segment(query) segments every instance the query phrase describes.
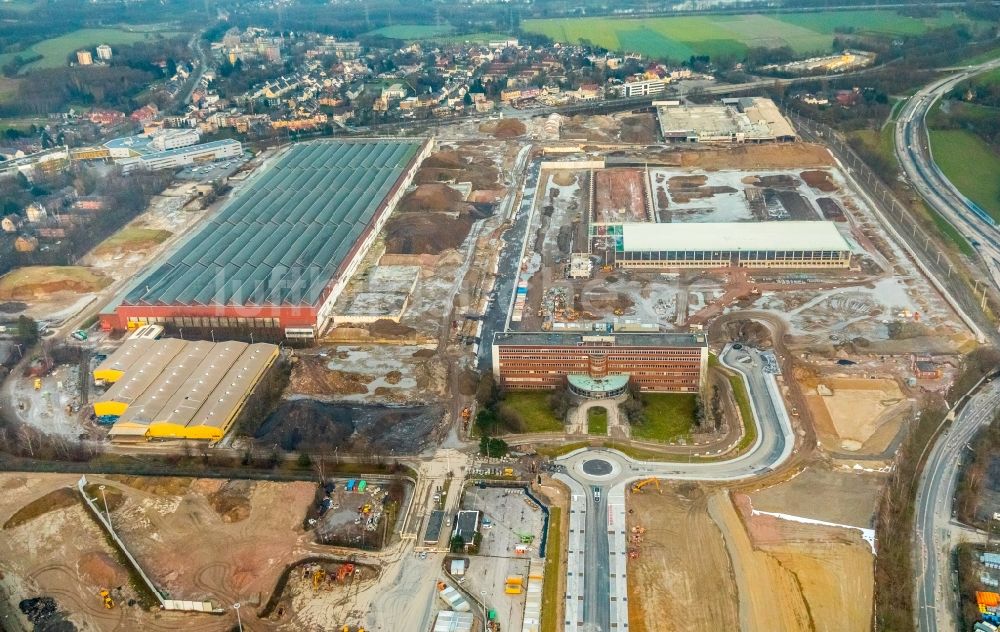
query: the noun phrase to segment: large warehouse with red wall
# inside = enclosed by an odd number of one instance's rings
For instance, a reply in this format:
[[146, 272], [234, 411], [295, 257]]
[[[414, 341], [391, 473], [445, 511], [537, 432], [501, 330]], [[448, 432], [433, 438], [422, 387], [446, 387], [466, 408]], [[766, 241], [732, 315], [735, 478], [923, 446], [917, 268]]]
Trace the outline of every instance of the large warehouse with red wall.
[[281, 332], [288, 338], [316, 337], [332, 313], [332, 307], [411, 182], [420, 163], [431, 151], [431, 141], [362, 140], [358, 141], [315, 141], [294, 145], [223, 207], [219, 214], [171, 254], [165, 262], [135, 284], [120, 301], [101, 314], [101, 326], [107, 330], [122, 330], [150, 322], [191, 329], [261, 329]]

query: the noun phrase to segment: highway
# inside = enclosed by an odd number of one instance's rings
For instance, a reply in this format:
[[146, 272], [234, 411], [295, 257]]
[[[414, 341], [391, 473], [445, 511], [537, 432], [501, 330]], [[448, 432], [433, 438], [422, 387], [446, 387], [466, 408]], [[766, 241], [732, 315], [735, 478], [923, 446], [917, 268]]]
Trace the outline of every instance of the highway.
[[[757, 432], [754, 444], [743, 454], [730, 460], [691, 462], [656, 462], [635, 460], [616, 450], [585, 448], [575, 451], [556, 460], [558, 472], [554, 477], [567, 483], [571, 490], [571, 513], [584, 517], [585, 529], [582, 541], [575, 545], [571, 533], [567, 570], [567, 613], [564, 632], [609, 632], [611, 622], [627, 615], [627, 586], [624, 561], [627, 549], [625, 496], [627, 488], [634, 481], [650, 477], [663, 479], [716, 481], [739, 480], [766, 473], [781, 465], [792, 453], [794, 446], [793, 430], [774, 375], [768, 372], [763, 353], [756, 349], [729, 344], [719, 356], [720, 362], [743, 376], [751, 402]], [[600, 489], [600, 499], [593, 492], [594, 488]]]
[[991, 218], [958, 191], [934, 163], [927, 132], [926, 117], [936, 102], [959, 83], [975, 75], [1000, 66], [1000, 58], [980, 65], [967, 68], [928, 84], [907, 101], [900, 113], [894, 136], [895, 150], [907, 179], [928, 204], [944, 217], [975, 246], [983, 261], [995, 286], [1000, 288], [1000, 232]]
[[987, 384], [968, 400], [951, 425], [932, 448], [920, 478], [915, 507], [916, 581], [916, 604], [917, 628], [923, 632], [949, 631], [957, 629], [955, 595], [949, 572], [952, 548], [961, 541], [974, 539], [975, 532], [952, 521], [952, 506], [960, 463], [970, 440], [984, 426], [989, 424], [1000, 401], [1000, 383], [994, 381]]

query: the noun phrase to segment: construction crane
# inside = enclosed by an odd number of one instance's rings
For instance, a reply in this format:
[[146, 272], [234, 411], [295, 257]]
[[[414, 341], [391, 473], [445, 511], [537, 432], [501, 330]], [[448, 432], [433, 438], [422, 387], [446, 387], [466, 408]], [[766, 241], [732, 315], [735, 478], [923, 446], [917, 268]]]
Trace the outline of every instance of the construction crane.
[[643, 487], [651, 483], [655, 484], [658, 492], [662, 495], [662, 490], [659, 483], [658, 479], [654, 478], [648, 478], [637, 482], [632, 485], [631, 490], [633, 493], [641, 491]]
[[106, 588], [99, 591], [99, 596], [103, 599], [103, 604], [106, 609], [110, 609], [114, 608], [115, 604], [109, 592]]

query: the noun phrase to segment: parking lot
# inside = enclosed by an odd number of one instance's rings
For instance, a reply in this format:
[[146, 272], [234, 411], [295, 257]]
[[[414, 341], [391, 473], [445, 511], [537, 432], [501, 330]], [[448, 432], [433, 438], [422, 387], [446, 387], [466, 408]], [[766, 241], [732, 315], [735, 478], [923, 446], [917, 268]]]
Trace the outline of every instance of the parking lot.
[[496, 609], [502, 630], [516, 630], [521, 628], [526, 594], [505, 594], [506, 579], [511, 576], [519, 576], [526, 586], [529, 560], [538, 556], [538, 548], [544, 521], [544, 514], [540, 506], [528, 497], [521, 488], [488, 487], [484, 489], [473, 486], [466, 490], [461, 503], [462, 509], [477, 509], [483, 512], [481, 532], [482, 538], [478, 555], [471, 556], [464, 582], [467, 589], [484, 598], [487, 607]]
[[210, 181], [218, 178], [230, 176], [240, 168], [246, 160], [245, 156], [230, 158], [209, 163], [203, 163], [195, 164], [185, 168], [178, 173], [177, 178], [183, 180], [187, 180]]

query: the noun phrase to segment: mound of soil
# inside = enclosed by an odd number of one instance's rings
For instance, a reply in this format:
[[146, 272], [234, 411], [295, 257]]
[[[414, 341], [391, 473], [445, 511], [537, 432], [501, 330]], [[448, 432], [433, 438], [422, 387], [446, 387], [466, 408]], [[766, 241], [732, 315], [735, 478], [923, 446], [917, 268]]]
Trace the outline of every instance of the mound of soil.
[[461, 168], [467, 164], [461, 157], [458, 152], [452, 151], [444, 150], [432, 154], [422, 162], [421, 168], [425, 167], [451, 169]]
[[800, 177], [811, 187], [823, 192], [833, 192], [839, 189], [827, 171], [809, 170], [800, 173]]
[[386, 383], [393, 385], [398, 384], [402, 379], [402, 372], [393, 370], [388, 373], [385, 378]]
[[19, 604], [20, 609], [34, 626], [34, 632], [74, 632], [78, 629], [72, 622], [67, 620], [68, 613], [59, 609], [55, 600], [50, 597], [43, 596], [22, 600]]
[[473, 220], [469, 215], [464, 213], [455, 219], [445, 215], [421, 214], [412, 213], [392, 216], [385, 227], [386, 252], [392, 254], [439, 254], [450, 249], [458, 248], [469, 234]]
[[77, 505], [80, 501], [79, 495], [72, 489], [67, 487], [55, 490], [25, 505], [11, 516], [3, 525], [3, 529], [14, 528], [52, 511]]
[[526, 127], [521, 121], [514, 119], [501, 119], [496, 125], [492, 133], [496, 139], [507, 139], [522, 136], [526, 133]]
[[146, 477], [115, 475], [108, 475], [107, 478], [114, 480], [134, 489], [156, 496], [176, 496], [186, 494], [191, 485], [192, 479], [180, 477]]
[[313, 448], [339, 446], [341, 454], [365, 452], [408, 454], [418, 453], [435, 440], [444, 412], [443, 406], [384, 406], [341, 404], [332, 404], [306, 399], [283, 401], [262, 425], [254, 437], [269, 445], [276, 443], [284, 450], [294, 450], [301, 445]]
[[777, 175], [770, 175], [758, 177], [755, 186], [770, 188], [795, 188], [798, 183], [793, 177], [783, 174], [779, 174]]
[[28, 308], [28, 304], [21, 302], [8, 301], [6, 302], [0, 303], [0, 313], [17, 313], [23, 311]]
[[296, 393], [312, 395], [340, 395], [363, 394], [368, 392], [367, 384], [375, 380], [374, 376], [358, 373], [347, 372], [329, 369], [324, 359], [314, 356], [300, 356], [293, 366], [290, 382], [290, 390]]
[[390, 337], [406, 337], [411, 335], [415, 332], [414, 328], [386, 319], [380, 319], [369, 325], [368, 330], [374, 336], [385, 338]]
[[436, 351], [429, 349], [419, 349], [412, 354], [412, 357], [417, 358], [431, 358], [437, 355]]
[[120, 586], [128, 581], [128, 572], [111, 556], [103, 551], [93, 551], [82, 556], [77, 563], [77, 569], [81, 576], [96, 587], [108, 589]]
[[642, 114], [622, 118], [620, 136], [622, 142], [641, 144], [650, 144], [656, 142], [656, 122], [652, 114]]
[[250, 500], [256, 485], [255, 481], [249, 480], [232, 480], [224, 483], [217, 492], [209, 495], [207, 499], [212, 508], [218, 513], [224, 522], [231, 523], [242, 521], [249, 516], [251, 508]]
[[771, 347], [772, 343], [770, 331], [767, 327], [759, 322], [751, 320], [742, 319], [726, 322], [724, 332], [729, 341], [744, 343], [766, 349]]
[[444, 184], [421, 184], [414, 190], [404, 196], [397, 207], [400, 212], [444, 212], [461, 210], [466, 207], [461, 194], [456, 190]]

